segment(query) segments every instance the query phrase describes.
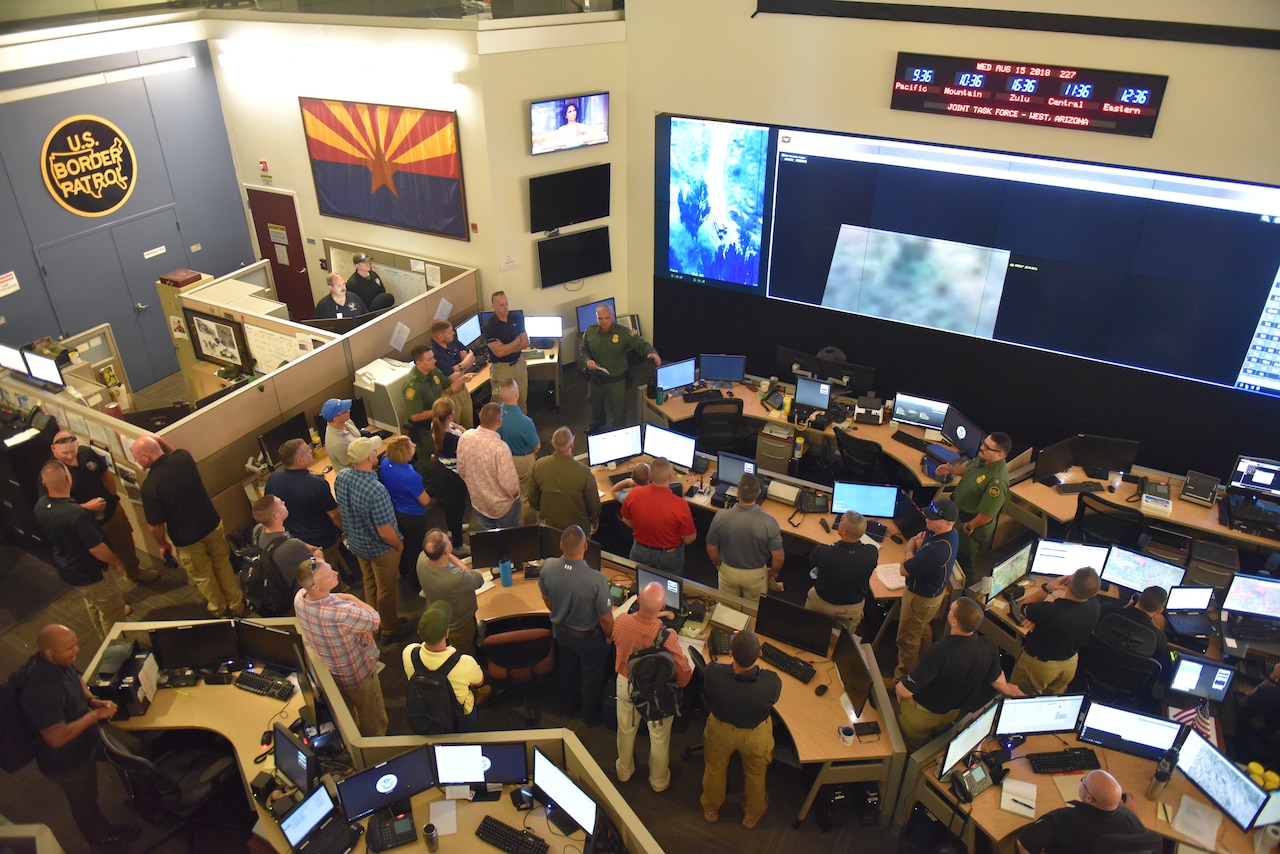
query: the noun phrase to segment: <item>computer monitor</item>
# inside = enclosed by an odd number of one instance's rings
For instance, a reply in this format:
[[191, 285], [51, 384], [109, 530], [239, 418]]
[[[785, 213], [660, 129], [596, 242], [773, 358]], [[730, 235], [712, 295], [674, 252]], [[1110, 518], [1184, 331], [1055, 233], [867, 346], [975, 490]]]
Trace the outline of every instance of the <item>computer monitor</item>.
[[1251, 780], [1249, 775], [1192, 728], [1188, 733], [1179, 754], [1177, 767], [1187, 778], [1194, 785], [1244, 831], [1250, 831], [1268, 799], [1267, 792]]
[[563, 317], [557, 316], [528, 316], [524, 318], [526, 334], [532, 339], [556, 339], [563, 338]]
[[436, 785], [430, 745], [421, 745], [395, 757], [375, 765], [337, 782], [337, 792], [346, 818], [352, 822], [407, 799]]
[[1017, 551], [1013, 555], [997, 564], [991, 572], [992, 586], [988, 596], [988, 601], [992, 601], [1004, 590], [1028, 573], [1035, 542], [1031, 541]]
[[894, 400], [894, 407], [891, 421], [895, 422], [919, 426], [936, 430], [940, 430], [944, 422], [949, 405], [948, 403], [902, 393], [898, 393]]
[[727, 383], [735, 383], [743, 381], [745, 377], [745, 356], [741, 355], [711, 354], [700, 354], [699, 359], [699, 377], [704, 382]]
[[289, 440], [297, 438], [310, 443], [310, 431], [305, 413], [297, 413], [282, 424], [273, 428], [258, 436], [259, 446], [268, 465], [274, 468], [279, 463], [278, 454], [280, 446]]
[[815, 612], [773, 596], [765, 595], [759, 601], [755, 629], [755, 633], [779, 640], [826, 658], [829, 651], [833, 624], [831, 619]]
[[514, 562], [540, 561], [543, 557], [541, 535], [538, 525], [532, 525], [484, 531], [473, 531], [470, 538], [471, 558], [473, 568], [490, 568], [499, 566], [503, 559], [508, 559]]
[[692, 385], [696, 380], [696, 360], [691, 358], [676, 362], [664, 364], [656, 370], [656, 386], [665, 391]]
[[1031, 565], [1031, 573], [1057, 576], [1068, 575], [1081, 568], [1091, 567], [1097, 570], [1104, 565], [1108, 554], [1107, 547], [1086, 546], [1082, 544], [1051, 541], [1040, 541], [1036, 548], [1036, 553]]
[[0, 344], [0, 366], [24, 377], [29, 376], [29, 370], [22, 353], [19, 349], [11, 347], [7, 345]]
[[894, 516], [898, 495], [898, 487], [890, 486], [844, 482], [837, 481], [834, 485], [831, 509], [834, 514], [842, 514], [848, 511], [856, 511], [864, 516], [888, 518]]
[[293, 671], [297, 666], [296, 649], [301, 643], [301, 638], [296, 634], [282, 627], [267, 626], [247, 620], [236, 620], [235, 629], [240, 657], [270, 665], [284, 671]]
[[852, 635], [848, 629], [842, 626], [838, 631], [832, 658], [842, 685], [852, 707], [855, 716], [860, 716], [870, 695], [872, 684], [872, 677]]
[[616, 306], [614, 297], [610, 297], [576, 307], [576, 319], [579, 335], [585, 333], [588, 328], [597, 322], [596, 310], [599, 305], [607, 305], [616, 317]]
[[1206, 611], [1211, 605], [1215, 591], [1214, 587], [1184, 586], [1176, 586], [1169, 590], [1168, 598], [1164, 607], [1165, 611]]
[[316, 788], [320, 773], [319, 761], [314, 751], [280, 722], [273, 724], [273, 750], [276, 770], [292, 785], [305, 794], [311, 792]]
[[1222, 702], [1227, 694], [1232, 678], [1235, 674], [1234, 668], [1216, 662], [1179, 653], [1176, 667], [1169, 684], [1169, 690], [1216, 702]]
[[938, 768], [938, 779], [943, 779], [945, 774], [981, 745], [986, 738], [991, 735], [1000, 705], [998, 700], [993, 700], [990, 704], [977, 712], [970, 718], [968, 723], [963, 725], [949, 743]]
[[469, 316], [454, 327], [456, 341], [463, 347], [469, 347], [481, 338], [481, 322], [478, 313]]
[[56, 360], [45, 355], [28, 351], [21, 351], [26, 363], [26, 369], [23, 373], [28, 375], [33, 379], [60, 388], [64, 388], [65, 384]]
[[756, 474], [756, 460], [722, 451], [717, 454], [717, 467], [714, 477], [715, 483], [726, 483], [736, 486], [744, 474]]
[[1235, 574], [1221, 607], [1224, 612], [1248, 614], [1276, 619], [1280, 617], [1280, 580], [1240, 574]]
[[636, 596], [651, 583], [659, 583], [664, 590], [666, 608], [678, 613], [683, 609], [682, 584], [681, 579], [649, 569], [643, 566], [637, 566], [636, 571], [637, 575]]
[[1148, 759], [1159, 759], [1178, 739], [1183, 725], [1171, 720], [1153, 717], [1091, 701], [1077, 736], [1080, 741], [1102, 746], [1106, 748]]
[[964, 415], [956, 407], [952, 406], [947, 409], [941, 430], [943, 437], [961, 452], [965, 456], [972, 459], [976, 459], [985, 435], [984, 431]]
[[1280, 462], [1257, 457], [1241, 456], [1237, 459], [1227, 484], [1230, 489], [1267, 496], [1280, 501]]
[[[313, 728], [318, 728], [321, 719], [320, 714], [322, 702], [315, 686], [315, 680], [310, 669], [303, 646], [299, 645], [294, 647], [295, 653], [295, 673], [299, 688], [299, 692], [303, 700], [303, 708], [298, 712], [306, 728], [305, 732], [309, 738], [316, 738], [318, 731], [313, 731]], [[322, 741], [317, 738], [316, 745], [322, 747]]]
[[1072, 449], [1074, 442], [1074, 436], [1043, 448], [1038, 453], [1033, 477], [1036, 482], [1050, 485], [1057, 482], [1056, 476], [1070, 468], [1072, 464]]
[[588, 448], [588, 461], [591, 466], [601, 465], [638, 455], [642, 452], [642, 437], [640, 424], [602, 433], [589, 434], [587, 438]]
[[1113, 472], [1128, 472], [1133, 467], [1139, 447], [1139, 441], [1085, 434], [1078, 434], [1074, 439], [1071, 446], [1072, 464], [1082, 466], [1090, 477], [1107, 477]]
[[696, 443], [693, 437], [658, 427], [652, 424], [646, 424], [644, 431], [644, 453], [653, 457], [665, 457], [674, 465], [688, 469], [693, 467]]
[[524, 784], [529, 780], [526, 749], [524, 742], [487, 742], [476, 744], [436, 744], [434, 748], [437, 784], [442, 785]]
[[[524, 320], [524, 315], [523, 310], [517, 309], [510, 309], [509, 314], [508, 321], [523, 324]], [[491, 311], [481, 311], [478, 316], [481, 327], [488, 323], [489, 319], [494, 316], [495, 312]]]
[[149, 630], [150, 644], [159, 669], [216, 667], [240, 657], [238, 640], [233, 623], [228, 620], [169, 627]]
[[871, 393], [875, 387], [875, 371], [872, 367], [818, 358], [818, 377], [826, 379], [846, 395], [859, 396]]
[[1103, 580], [1136, 592], [1140, 592], [1151, 586], [1160, 586], [1167, 592], [1174, 586], [1181, 584], [1185, 573], [1185, 568], [1117, 547], [1113, 545], [1104, 564], [1101, 576]]
[[829, 404], [831, 392], [831, 383], [824, 381], [814, 380], [800, 376], [796, 381], [796, 403], [818, 410], [825, 410]]
[[926, 530], [926, 520], [922, 512], [906, 491], [899, 488], [893, 515], [893, 521], [899, 532], [904, 538], [910, 538]]
[[1254, 821], [1254, 827], [1260, 827], [1273, 824], [1280, 823], [1280, 791], [1271, 791], [1265, 804]]
[[1079, 715], [1085, 699], [1084, 694], [1056, 696], [1052, 695], [1022, 698], [1003, 698], [994, 731], [994, 735], [1024, 735], [1075, 732], [1079, 719]]
[[[594, 834], [597, 808], [594, 801], [563, 771], [556, 766], [539, 748], [534, 748], [533, 781], [550, 814], [562, 813], [589, 836]], [[566, 825], [562, 816], [553, 815], [560, 820], [557, 824], [563, 831]], [[576, 828], [565, 831], [566, 835]]]

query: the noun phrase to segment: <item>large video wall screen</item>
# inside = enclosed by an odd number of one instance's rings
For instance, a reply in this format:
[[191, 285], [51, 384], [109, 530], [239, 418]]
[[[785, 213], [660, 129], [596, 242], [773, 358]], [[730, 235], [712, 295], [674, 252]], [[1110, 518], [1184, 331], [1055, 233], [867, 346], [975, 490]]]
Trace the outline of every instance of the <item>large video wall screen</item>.
[[1280, 390], [1280, 188], [1009, 154], [663, 114], [657, 120], [656, 271], [664, 277], [1049, 351], [1275, 396]]

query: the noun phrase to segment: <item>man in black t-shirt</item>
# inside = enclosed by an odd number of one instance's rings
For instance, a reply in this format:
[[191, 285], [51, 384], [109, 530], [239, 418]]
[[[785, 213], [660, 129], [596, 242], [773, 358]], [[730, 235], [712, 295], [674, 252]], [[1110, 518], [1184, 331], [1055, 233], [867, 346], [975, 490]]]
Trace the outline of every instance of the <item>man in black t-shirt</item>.
[[289, 534], [324, 552], [326, 562], [341, 572], [344, 578], [352, 578], [352, 572], [342, 554], [341, 543], [341, 515], [331, 488], [325, 478], [310, 471], [314, 458], [310, 445], [302, 439], [291, 439], [279, 446], [278, 457], [285, 467], [272, 473], [267, 480], [264, 493], [282, 498], [289, 510], [284, 525]]
[[996, 692], [1009, 697], [1025, 696], [1021, 690], [1007, 682], [1000, 666], [999, 651], [992, 640], [976, 633], [984, 618], [983, 609], [973, 599], [959, 598], [949, 607], [948, 620], [951, 633], [927, 648], [916, 666], [895, 688], [899, 705], [899, 726], [909, 752], [918, 749], [961, 715], [980, 709]]
[[345, 278], [335, 273], [329, 273], [326, 280], [330, 292], [318, 301], [315, 308], [314, 317], [320, 319], [354, 318], [366, 314], [369, 310], [366, 304], [353, 292], [347, 290]]
[[508, 298], [503, 290], [492, 294], [491, 303], [493, 314], [483, 323], [482, 334], [491, 355], [490, 363], [492, 395], [496, 400], [499, 396], [499, 385], [504, 378], [512, 377], [516, 380], [519, 391], [518, 407], [527, 414], [527, 398], [528, 378], [527, 365], [521, 358], [522, 351], [530, 346], [529, 338], [525, 331], [523, 316], [519, 311], [512, 312], [509, 308]]
[[[366, 253], [356, 253], [352, 259], [355, 269], [351, 277], [346, 280], [347, 290], [356, 295], [371, 312], [394, 305], [396, 299], [391, 295], [386, 295], [386, 289], [379, 275], [372, 268], [372, 258]], [[381, 295], [384, 299], [378, 300]]]
[[819, 544], [811, 550], [810, 559], [814, 566], [810, 573], [816, 582], [807, 595], [805, 608], [832, 616], [848, 627], [851, 632], [855, 631], [862, 617], [866, 598], [871, 595], [869, 581], [878, 561], [878, 551], [874, 545], [860, 542], [867, 528], [865, 518], [854, 510], [842, 515], [837, 530], [839, 540], [833, 544]]
[[1098, 851], [1096, 844], [1100, 837], [1111, 835], [1134, 835], [1148, 831], [1136, 814], [1123, 805], [1126, 799], [1117, 780], [1105, 770], [1095, 770], [1081, 778], [1078, 791], [1079, 800], [1072, 801], [1070, 806], [1051, 811], [1020, 831], [1017, 838], [1017, 851], [1021, 854], [1069, 854]]
[[1100, 584], [1097, 571], [1087, 567], [1029, 590], [1023, 598], [1027, 635], [1010, 680], [1031, 695], [1063, 694], [1076, 673], [1078, 652], [1098, 625], [1101, 609], [1096, 597]]

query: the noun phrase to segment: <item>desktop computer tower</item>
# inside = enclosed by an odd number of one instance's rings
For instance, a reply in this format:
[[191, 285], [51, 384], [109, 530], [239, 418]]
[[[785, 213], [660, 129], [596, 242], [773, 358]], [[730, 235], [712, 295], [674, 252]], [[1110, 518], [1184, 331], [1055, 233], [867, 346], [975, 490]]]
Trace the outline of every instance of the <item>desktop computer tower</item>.
[[403, 363], [383, 357], [358, 369], [355, 373], [354, 386], [359, 396], [363, 398], [370, 425], [394, 433], [399, 433], [405, 418], [402, 389], [405, 379], [414, 366], [410, 363]]

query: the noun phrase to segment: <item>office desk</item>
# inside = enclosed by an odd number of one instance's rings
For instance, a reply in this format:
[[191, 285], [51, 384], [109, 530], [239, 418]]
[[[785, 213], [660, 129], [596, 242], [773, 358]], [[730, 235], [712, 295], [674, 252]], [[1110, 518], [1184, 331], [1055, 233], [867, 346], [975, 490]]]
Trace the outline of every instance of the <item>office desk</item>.
[[[533, 349], [522, 352], [522, 358], [526, 363], [530, 381], [536, 379], [553, 382], [555, 408], [558, 412], [561, 402], [560, 340], [556, 340], [550, 348], [536, 348], [542, 351], [543, 355], [537, 358], [532, 358]], [[476, 372], [472, 380], [465, 385], [468, 390], [472, 394], [491, 381], [491, 372], [488, 362]]]

